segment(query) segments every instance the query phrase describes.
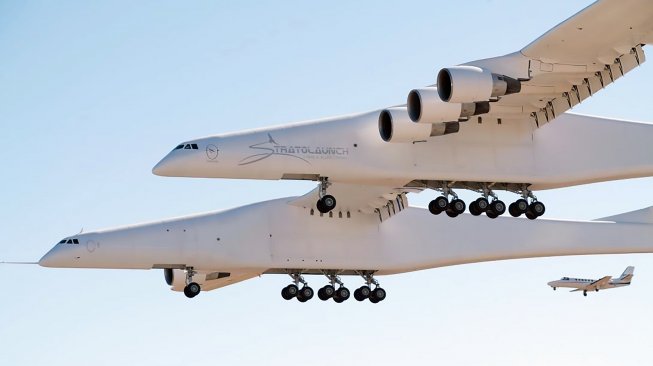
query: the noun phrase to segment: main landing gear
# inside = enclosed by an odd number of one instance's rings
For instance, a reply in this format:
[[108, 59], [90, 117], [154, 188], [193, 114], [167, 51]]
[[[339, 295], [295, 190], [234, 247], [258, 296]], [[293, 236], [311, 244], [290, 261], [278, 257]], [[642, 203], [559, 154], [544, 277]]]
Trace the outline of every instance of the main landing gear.
[[[531, 191], [524, 187], [521, 191], [522, 198], [519, 199], [513, 203], [509, 207], [509, 213], [514, 217], [518, 217], [523, 214], [529, 219], [533, 220], [541, 216], [545, 213], [545, 205], [541, 202], [538, 201]], [[531, 202], [529, 205], [528, 199], [531, 198]]]
[[[434, 215], [438, 215], [443, 212], [446, 212], [447, 215], [453, 218], [465, 212], [466, 206], [465, 202], [458, 198], [457, 194], [445, 184], [441, 190], [443, 195], [438, 197], [430, 202], [428, 206], [429, 211]], [[448, 197], [450, 194], [453, 198], [450, 202]]]
[[316, 203], [316, 207], [320, 213], [327, 213], [333, 210], [336, 206], [336, 200], [334, 196], [327, 194], [327, 188], [332, 184], [328, 182], [328, 177], [320, 177], [319, 180], [320, 181], [319, 186], [319, 191], [318, 195], [320, 197]]
[[[494, 219], [504, 214], [507, 208], [512, 217], [518, 217], [523, 214], [529, 219], [533, 220], [543, 215], [545, 211], [545, 207], [543, 203], [537, 200], [531, 191], [527, 189], [526, 185], [521, 189], [515, 190], [509, 189], [513, 192], [518, 193], [523, 197], [507, 206], [503, 201], [501, 201], [491, 188], [492, 184], [483, 183], [481, 188], [467, 188], [481, 193], [483, 195], [469, 204], [469, 212], [475, 216], [479, 216], [484, 213], [490, 218]], [[429, 212], [436, 216], [445, 211], [449, 217], [455, 217], [463, 213], [466, 207], [465, 202], [460, 199], [454, 191], [449, 187], [456, 182], [444, 182], [436, 187], [431, 186], [430, 188], [442, 192], [442, 195], [431, 201], [428, 206]], [[449, 202], [449, 196], [453, 199]]]
[[[506, 207], [505, 203], [503, 201], [499, 200], [497, 195], [489, 188], [487, 184], [484, 184], [481, 190], [482, 196], [470, 204], [469, 210], [472, 215], [477, 216], [481, 215], [483, 212], [488, 217], [492, 219], [496, 218], [504, 213], [505, 213]], [[492, 196], [492, 200], [491, 202], [487, 199]]]
[[196, 272], [191, 266], [186, 269], [186, 282], [185, 280], [186, 285], [183, 291], [186, 297], [193, 298], [198, 295], [201, 291], [200, 285], [195, 282], [194, 283], [192, 279]]
[[[333, 273], [324, 273], [330, 283], [319, 289], [317, 294], [319, 299], [323, 301], [327, 301], [331, 299], [337, 303], [341, 303], [349, 299], [351, 294], [348, 288], [346, 288], [338, 275]], [[367, 272], [360, 273], [367, 283], [354, 291], [354, 298], [358, 301], [363, 301], [368, 299], [373, 303], [377, 303], [384, 300], [386, 296], [385, 290], [381, 288], [371, 273]], [[290, 275], [293, 279], [293, 283], [283, 288], [281, 292], [282, 297], [286, 300], [290, 300], [296, 297], [298, 301], [303, 302], [310, 300], [313, 296], [313, 291], [308, 285], [300, 273], [291, 273]], [[298, 286], [300, 282], [303, 285], [300, 290]], [[370, 289], [373, 283], [375, 289]]]
[[[309, 300], [314, 296], [314, 292], [312, 288], [308, 286], [302, 275], [298, 273], [291, 273], [290, 275], [293, 280], [293, 284], [291, 284], [283, 288], [281, 292], [282, 297], [286, 300], [290, 300], [296, 297], [299, 302], [305, 302]], [[300, 282], [303, 285], [300, 290], [298, 286]]]

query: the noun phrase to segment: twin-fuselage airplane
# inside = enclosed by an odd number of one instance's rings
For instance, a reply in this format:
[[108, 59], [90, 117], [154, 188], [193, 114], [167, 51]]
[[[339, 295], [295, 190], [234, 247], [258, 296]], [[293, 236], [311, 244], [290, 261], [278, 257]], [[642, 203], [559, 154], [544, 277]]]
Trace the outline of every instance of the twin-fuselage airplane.
[[[366, 113], [203, 138], [181, 143], [154, 167], [153, 173], [162, 176], [317, 181], [317, 188], [303, 196], [268, 201], [219, 212], [109, 230], [90, 232], [65, 238], [39, 261], [45, 267], [163, 269], [168, 284], [189, 297], [266, 273], [289, 274], [294, 282], [282, 290], [283, 298], [307, 301], [314, 296], [303, 275], [320, 273], [329, 280], [317, 293], [322, 300], [346, 301], [351, 294], [341, 281], [341, 275], [360, 275], [364, 282], [354, 293], [355, 299], [379, 302], [387, 296], [375, 276], [481, 261], [559, 255], [653, 252], [653, 216], [650, 208], [591, 222], [558, 221], [538, 218], [545, 213], [545, 205], [535, 197], [534, 191], [619, 179], [653, 176], [653, 125], [649, 124], [570, 114], [569, 110], [645, 62], [644, 45], [653, 43], [653, 3], [646, 0], [599, 0], [515, 53], [442, 69], [436, 77], [437, 84], [409, 91], [406, 104]], [[429, 212], [459, 218], [433, 217], [424, 210], [408, 206], [407, 194], [429, 189], [441, 192], [429, 205]], [[468, 205], [457, 197], [456, 190], [475, 190], [480, 196]], [[500, 199], [498, 191], [514, 192], [519, 196], [508, 206]], [[507, 210], [513, 217], [497, 218]]]
[[596, 291], [620, 287], [629, 286], [634, 275], [634, 266], [628, 266], [621, 276], [613, 280], [611, 276], [605, 276], [598, 280], [585, 279], [579, 278], [563, 277], [559, 280], [552, 281], [547, 284], [555, 290], [560, 287], [574, 288], [571, 292], [582, 291], [584, 296], [587, 296], [587, 291]]

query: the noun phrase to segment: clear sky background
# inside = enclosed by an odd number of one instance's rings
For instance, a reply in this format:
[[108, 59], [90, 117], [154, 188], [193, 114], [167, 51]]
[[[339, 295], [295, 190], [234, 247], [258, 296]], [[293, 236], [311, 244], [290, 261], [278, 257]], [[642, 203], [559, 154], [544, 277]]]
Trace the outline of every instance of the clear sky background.
[[[439, 1], [366, 2], [54, 1], [0, 1], [0, 123], [2, 134], [0, 197], [0, 260], [37, 260], [62, 237], [87, 230], [226, 208], [279, 197], [303, 194], [314, 187], [313, 183], [164, 178], [151, 175], [151, 167], [180, 141], [210, 134], [361, 111], [402, 103], [411, 88], [433, 83], [438, 68], [515, 51], [587, 5], [590, 1], [512, 1], [443, 2]], [[381, 305], [355, 302], [285, 302], [278, 293], [290, 280], [284, 276], [266, 276], [189, 299], [168, 289], [161, 271], [47, 269], [36, 266], [0, 265], [0, 365], [220, 364], [275, 365], [302, 363], [315, 365], [367, 363], [377, 365], [410, 364], [503, 365], [650, 364], [650, 337], [653, 332], [653, 256], [644, 254], [547, 258], [464, 265], [380, 278], [389, 295]], [[538, 192], [550, 218], [591, 219], [653, 205], [653, 179], [649, 178]], [[653, 64], [646, 64], [582, 104], [575, 112], [653, 122], [650, 87], [653, 83]], [[545, 282], [565, 275], [592, 278], [620, 274], [627, 265], [637, 266], [633, 286], [584, 296], [550, 289]], [[412, 204], [425, 206], [434, 194], [426, 192], [410, 198]], [[360, 286], [359, 278], [348, 278], [350, 289]], [[315, 276], [310, 281], [316, 290], [324, 281]]]

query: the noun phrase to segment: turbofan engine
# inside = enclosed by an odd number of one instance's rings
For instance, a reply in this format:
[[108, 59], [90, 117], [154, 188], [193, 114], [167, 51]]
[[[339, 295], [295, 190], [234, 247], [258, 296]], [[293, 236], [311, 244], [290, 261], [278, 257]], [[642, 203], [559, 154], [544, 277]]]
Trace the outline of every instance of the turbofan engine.
[[186, 285], [186, 274], [184, 270], [178, 269], [173, 269], [167, 268], [163, 270], [166, 283], [170, 286], [172, 290], [177, 291], [182, 291]]
[[409, 117], [413, 122], [422, 123], [431, 123], [456, 122], [466, 119], [471, 116], [482, 114], [489, 112], [489, 102], [453, 103], [443, 102], [439, 96], [439, 89], [434, 87], [425, 87], [427, 88], [415, 89], [409, 93], [407, 101], [407, 109]]
[[394, 107], [381, 111], [378, 121], [379, 131], [383, 140], [387, 142], [410, 142], [424, 140], [429, 137], [438, 136], [459, 132], [459, 122], [443, 122], [430, 124], [428, 123], [413, 123], [409, 117], [407, 108], [403, 107]]
[[494, 97], [512, 94], [520, 92], [521, 88], [521, 82], [517, 80], [504, 75], [493, 74], [488, 70], [473, 66], [455, 66], [440, 70], [437, 76], [437, 89], [439, 97], [443, 102], [460, 103], [487, 101]]

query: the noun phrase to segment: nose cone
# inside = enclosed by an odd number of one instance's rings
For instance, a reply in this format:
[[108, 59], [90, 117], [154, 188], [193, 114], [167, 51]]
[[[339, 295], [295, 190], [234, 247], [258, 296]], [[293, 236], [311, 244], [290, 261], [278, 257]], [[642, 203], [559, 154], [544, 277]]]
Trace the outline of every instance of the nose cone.
[[171, 156], [172, 152], [165, 157], [158, 163], [156, 164], [152, 170], [152, 173], [158, 176], [174, 176], [174, 170], [175, 172], [174, 165], [176, 165], [172, 162], [173, 158]]
[[66, 251], [61, 249], [59, 245], [57, 245], [48, 252], [39, 260], [38, 264], [43, 267], [68, 267], [70, 263], [70, 259], [69, 256], [65, 255]]

